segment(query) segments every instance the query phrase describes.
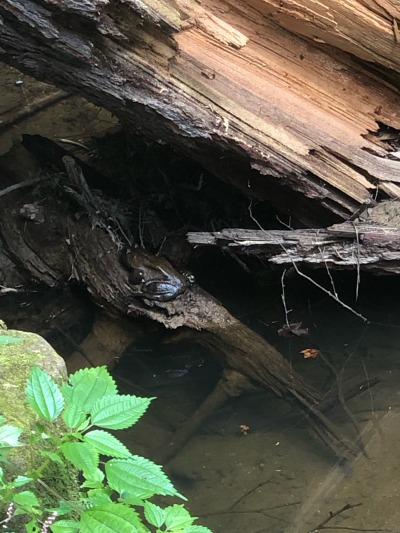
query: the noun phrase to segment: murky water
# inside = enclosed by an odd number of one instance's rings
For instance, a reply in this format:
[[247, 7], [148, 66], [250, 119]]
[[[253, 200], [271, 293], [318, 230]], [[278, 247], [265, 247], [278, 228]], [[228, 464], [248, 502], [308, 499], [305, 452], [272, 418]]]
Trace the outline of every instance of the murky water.
[[[292, 406], [268, 392], [259, 390], [253, 394], [234, 399], [214, 413], [168, 465], [167, 470], [181, 491], [188, 497], [190, 510], [216, 533], [306, 533], [328, 530], [346, 533], [350, 531], [400, 531], [400, 407], [398, 385], [400, 378], [400, 307], [396, 297], [400, 284], [390, 277], [386, 280], [369, 278], [362, 286], [357, 310], [376, 323], [367, 324], [301, 280], [290, 283], [287, 295], [291, 321], [301, 321], [310, 331], [309, 337], [286, 339], [276, 334], [285, 319], [278, 289], [262, 306], [264, 296], [252, 298], [251, 309], [244, 295], [238, 294], [231, 307], [292, 361], [294, 368], [327, 394], [339, 385], [344, 392], [379, 377], [380, 383], [347, 401], [345, 411], [338, 400], [336, 406], [328, 414], [329, 418], [349, 437], [355, 437], [354, 422], [346, 411], [351, 412], [362, 435], [365, 452], [346, 465], [341, 465], [312, 431], [306, 418], [300, 415]], [[123, 375], [137, 382], [143, 390], [157, 397], [149, 413], [126, 438], [134, 450], [149, 456], [188, 418], [207, 395], [218, 378], [218, 368], [210, 362], [210, 356], [197, 347], [177, 347], [147, 346], [140, 357], [147, 369], [133, 368], [130, 375], [128, 360], [124, 361]], [[193, 358], [194, 364], [178, 378], [161, 367], [158, 357], [172, 367]], [[299, 351], [312, 346], [319, 348], [323, 357], [304, 360]], [[342, 288], [348, 299], [353, 282], [346, 277]]]

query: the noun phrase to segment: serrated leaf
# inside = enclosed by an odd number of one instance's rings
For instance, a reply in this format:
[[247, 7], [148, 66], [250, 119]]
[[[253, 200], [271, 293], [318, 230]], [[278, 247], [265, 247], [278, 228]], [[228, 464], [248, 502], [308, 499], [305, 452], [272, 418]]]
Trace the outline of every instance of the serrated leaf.
[[134, 510], [122, 504], [116, 503], [111, 503], [99, 506], [94, 509], [89, 509], [82, 512], [80, 524], [80, 533], [144, 533], [146, 530], [142, 524], [140, 518]]
[[155, 526], [159, 528], [164, 524], [165, 518], [165, 511], [160, 507], [152, 502], [146, 501], [144, 505], [144, 514], [146, 519], [150, 524]]
[[115, 395], [111, 396], [106, 396], [98, 400], [93, 407], [91, 413], [91, 420], [92, 424], [108, 429], [124, 429], [133, 425], [144, 413], [148, 407], [152, 398], [140, 398], [135, 396], [125, 395]]
[[51, 531], [54, 533], [75, 533], [79, 531], [79, 523], [72, 520], [60, 520], [55, 522], [54, 522], [51, 527]]
[[27, 382], [26, 393], [28, 402], [33, 410], [40, 416], [49, 421], [56, 419], [61, 412], [64, 406], [64, 400], [59, 388], [52, 378], [38, 367], [34, 367], [31, 372]]
[[109, 486], [121, 494], [125, 493], [140, 498], [148, 498], [156, 494], [163, 495], [180, 496], [168, 478], [159, 466], [147, 459], [137, 456], [133, 456], [128, 459], [112, 459], [105, 464], [106, 473]]
[[184, 527], [183, 533], [213, 533], [209, 528], [199, 525], [192, 525], [185, 528]]
[[117, 394], [117, 388], [115, 382], [104, 365], [100, 367], [88, 368], [82, 369], [76, 372], [69, 377], [70, 386], [65, 384], [62, 388], [63, 394], [68, 404], [74, 404], [87, 414], [90, 412], [94, 404], [101, 398], [105, 396]]
[[23, 507], [33, 507], [41, 505], [38, 499], [35, 494], [31, 491], [22, 491], [14, 495], [12, 500], [14, 503]]
[[191, 516], [189, 512], [185, 509], [183, 505], [176, 504], [171, 506], [170, 506], [165, 509], [165, 524], [167, 531], [181, 530], [186, 527], [191, 526], [196, 518]]
[[20, 428], [6, 424], [0, 426], [0, 447], [10, 447], [23, 446], [23, 443], [19, 442], [19, 437], [23, 430]]
[[78, 469], [83, 471], [86, 477], [90, 477], [90, 473], [97, 469], [99, 460], [99, 455], [93, 447], [87, 443], [79, 442], [69, 442], [61, 445], [61, 450], [65, 457]]
[[25, 339], [6, 335], [0, 335], [0, 345], [9, 344], [23, 341]]
[[68, 404], [63, 413], [63, 419], [68, 428], [76, 429], [82, 425], [87, 419], [87, 415], [78, 403], [73, 402]]
[[105, 431], [101, 430], [94, 430], [89, 432], [84, 435], [84, 440], [90, 444], [101, 454], [117, 458], [126, 458], [132, 455], [130, 451], [126, 447], [126, 446], [115, 437], [111, 434]]

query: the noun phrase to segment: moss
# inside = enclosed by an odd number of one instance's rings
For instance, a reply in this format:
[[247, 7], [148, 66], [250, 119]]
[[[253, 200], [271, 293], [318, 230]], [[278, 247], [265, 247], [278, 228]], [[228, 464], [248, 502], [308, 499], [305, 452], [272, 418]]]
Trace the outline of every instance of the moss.
[[[43, 338], [33, 333], [10, 330], [5, 331], [4, 323], [0, 322], [0, 333], [20, 339], [22, 341], [6, 344], [0, 344], [0, 370], [2, 393], [0, 397], [0, 412], [5, 418], [7, 423], [20, 427], [24, 430], [20, 440], [24, 443], [24, 436], [34, 428], [38, 418], [28, 405], [25, 396], [25, 385], [32, 368], [35, 364], [54, 378], [56, 382], [60, 383], [68, 377], [64, 361]], [[59, 502], [54, 493], [61, 495], [64, 500], [78, 500], [77, 471], [70, 465], [50, 462], [41, 475], [41, 480], [52, 489], [49, 493], [42, 484], [35, 484], [35, 492], [42, 501], [45, 507], [56, 506]], [[10, 464], [4, 467], [7, 476], [14, 477], [36, 469], [43, 464], [43, 459], [40, 454], [41, 450], [49, 447], [49, 442], [45, 440], [38, 445], [21, 447], [14, 451], [10, 458]], [[61, 418], [54, 422], [45, 424], [51, 434], [58, 436], [62, 435], [65, 429]]]

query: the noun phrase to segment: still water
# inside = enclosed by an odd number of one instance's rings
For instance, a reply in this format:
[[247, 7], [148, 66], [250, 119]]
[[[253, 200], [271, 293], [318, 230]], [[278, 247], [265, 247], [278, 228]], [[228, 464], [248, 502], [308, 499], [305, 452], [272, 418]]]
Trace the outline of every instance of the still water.
[[[267, 391], [259, 389], [248, 395], [233, 399], [213, 413], [166, 468], [178, 488], [188, 499], [190, 512], [216, 533], [309, 533], [317, 531], [350, 532], [400, 532], [400, 297], [400, 282], [394, 278], [363, 277], [358, 303], [354, 302], [354, 276], [340, 275], [335, 281], [338, 294], [367, 318], [366, 323], [302, 279], [287, 283], [285, 296], [289, 322], [299, 322], [310, 330], [307, 337], [284, 338], [277, 334], [285, 320], [279, 284], [273, 289], [229, 293], [222, 290], [218, 296], [233, 313], [275, 345], [294, 367], [326, 395], [337, 395], [338, 386], [341, 393], [380, 380], [377, 384], [345, 402], [346, 409], [339, 400], [326, 416], [350, 439], [356, 436], [355, 422], [365, 448], [355, 459], [344, 465], [339, 462], [313, 432], [306, 418], [291, 405]], [[120, 387], [127, 392], [131, 383], [136, 387], [135, 392], [156, 397], [148, 413], [131, 432], [126, 432], [125, 439], [133, 451], [150, 457], [193, 413], [217, 382], [220, 370], [210, 354], [195, 344], [168, 344], [156, 342], [137, 347], [116, 369], [116, 377], [120, 376]], [[305, 360], [300, 351], [311, 347], [319, 349], [322, 355]]]

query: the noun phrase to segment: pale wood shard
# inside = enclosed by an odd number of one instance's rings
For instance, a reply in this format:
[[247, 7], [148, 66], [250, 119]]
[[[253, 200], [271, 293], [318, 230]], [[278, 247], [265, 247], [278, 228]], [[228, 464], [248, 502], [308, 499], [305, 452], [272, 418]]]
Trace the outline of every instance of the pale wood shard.
[[330, 267], [342, 269], [361, 269], [383, 274], [400, 274], [400, 200], [383, 202], [361, 214], [359, 219], [334, 225], [326, 229], [284, 230], [257, 230], [227, 229], [217, 232], [193, 232], [188, 234], [188, 241], [195, 246], [202, 245], [217, 246], [237, 254], [253, 255], [269, 259], [272, 263], [290, 266], [301, 264], [324, 268]]
[[390, 147], [374, 135], [382, 125], [400, 130], [399, 94], [400, 48], [394, 36], [399, 11], [397, 3], [386, 0], [330, 0], [301, 2], [272, 0], [205, 0], [200, 4], [191, 0], [116, 0], [112, 2], [89, 0], [78, 3], [67, 0], [34, 0], [22, 3], [16, 0], [0, 0], [0, 16], [4, 19], [0, 29], [0, 57], [21, 69], [70, 91], [76, 91], [109, 109], [129, 127], [158, 141], [170, 144], [191, 155], [223, 179], [232, 183], [249, 196], [268, 201], [280, 210], [310, 226], [320, 225], [347, 218], [378, 188], [383, 197], [394, 197], [393, 184], [400, 183], [400, 160], [388, 158]]

